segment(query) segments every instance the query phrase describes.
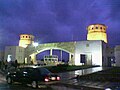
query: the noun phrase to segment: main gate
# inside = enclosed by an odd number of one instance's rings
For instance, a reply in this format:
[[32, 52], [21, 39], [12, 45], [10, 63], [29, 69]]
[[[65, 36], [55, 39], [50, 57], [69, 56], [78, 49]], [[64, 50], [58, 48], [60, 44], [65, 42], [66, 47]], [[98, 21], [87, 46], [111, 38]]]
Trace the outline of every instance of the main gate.
[[26, 52], [25, 59], [26, 63], [30, 63], [32, 60], [35, 64], [36, 60], [36, 56], [37, 54], [47, 50], [50, 50], [50, 55], [54, 55], [52, 53], [54, 48], [55, 51], [55, 49], [67, 52], [68, 54], [69, 52], [69, 62], [67, 63], [72, 64], [74, 64], [74, 60], [73, 62], [74, 59], [75, 45], [76, 42], [61, 42], [59, 43], [54, 43], [40, 44], [36, 47], [35, 47], [32, 45], [31, 45], [26, 48]]

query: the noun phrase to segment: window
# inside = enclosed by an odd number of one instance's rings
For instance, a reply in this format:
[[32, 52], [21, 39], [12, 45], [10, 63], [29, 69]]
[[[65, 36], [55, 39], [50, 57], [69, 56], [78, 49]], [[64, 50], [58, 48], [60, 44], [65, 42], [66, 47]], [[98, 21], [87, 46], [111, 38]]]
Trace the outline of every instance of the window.
[[98, 29], [98, 27], [95, 28]]
[[27, 36], [26, 37], [27, 39]]
[[46, 75], [50, 73], [52, 73], [45, 68], [39, 68], [41, 75]]
[[99, 28], [102, 29], [102, 27]]
[[89, 47], [89, 44], [86, 44], [86, 47]]

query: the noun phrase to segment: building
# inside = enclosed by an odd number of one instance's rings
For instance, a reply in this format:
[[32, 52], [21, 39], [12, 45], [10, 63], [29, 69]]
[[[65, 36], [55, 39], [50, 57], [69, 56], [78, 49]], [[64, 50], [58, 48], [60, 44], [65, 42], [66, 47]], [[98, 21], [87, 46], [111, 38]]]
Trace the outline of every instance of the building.
[[17, 46], [6, 46], [5, 49], [5, 53], [4, 60], [7, 60], [8, 62], [17, 60], [19, 64], [20, 63], [24, 63], [24, 61], [25, 49], [23, 47]]
[[[108, 57], [111, 57], [111, 55], [108, 55], [107, 51], [109, 50], [106, 43], [104, 41], [100, 40], [92, 40], [88, 41], [81, 41], [67, 42], [63, 42], [53, 43], [39, 44], [34, 50], [34, 47], [31, 47], [27, 48], [27, 56], [26, 58], [27, 62], [34, 61], [35, 61], [36, 57], [36, 55], [44, 51], [48, 50], [50, 51], [50, 55], [54, 55], [52, 54], [51, 54], [53, 50], [57, 49], [60, 50], [64, 51], [68, 53], [69, 53], [69, 62], [67, 63], [74, 65], [83, 65], [81, 64], [90, 65], [94, 65], [107, 66], [111, 64], [111, 62], [108, 62]], [[62, 52], [61, 54], [61, 61], [62, 59]]]
[[21, 34], [20, 36], [19, 45], [20, 47], [24, 47], [25, 48], [29, 45], [33, 44], [34, 42], [34, 36], [29, 34]]
[[48, 50], [50, 51], [50, 55], [52, 55], [52, 53], [53, 49], [57, 49], [61, 50], [61, 61], [62, 59], [62, 50], [67, 52], [68, 54], [69, 52], [69, 62], [67, 63], [74, 65], [93, 65], [108, 66], [112, 66], [112, 64], [115, 64], [115, 58], [116, 60], [116, 65], [119, 65], [120, 63], [119, 57], [120, 53], [120, 46], [116, 46], [114, 51], [114, 48], [110, 48], [108, 44], [106, 43], [108, 42], [107, 37], [106, 29], [107, 27], [103, 24], [92, 24], [87, 27], [88, 32], [87, 36], [87, 40], [83, 41], [64, 42], [53, 43], [39, 44], [38, 46], [34, 46], [34, 36], [29, 34], [22, 34], [20, 35], [19, 46], [7, 46], [5, 49], [5, 55], [4, 60], [9, 60], [7, 61], [13, 60], [13, 61], [17, 59], [18, 61], [18, 63], [24, 63], [22, 62], [29, 63], [32, 61], [33, 63], [36, 62], [36, 56], [37, 54], [42, 52], [46, 50]]
[[107, 40], [106, 28], [108, 28], [103, 24], [92, 24], [87, 27], [88, 32], [87, 36], [87, 40], [101, 40], [105, 42], [105, 43], [109, 42]]
[[5, 53], [4, 60], [7, 60], [8, 62], [11, 61], [15, 61], [17, 58], [18, 63], [27, 63], [25, 60], [25, 54], [26, 56], [25, 52], [26, 54], [25, 50], [27, 46], [28, 48], [28, 46], [33, 44], [34, 42], [34, 36], [29, 34], [22, 34], [20, 35], [19, 46], [6, 46], [5, 49]]
[[115, 60], [116, 66], [120, 66], [120, 45], [118, 45], [114, 48]]
[[108, 46], [107, 46], [106, 50], [107, 58], [107, 63], [108, 61], [107, 66], [115, 66], [115, 56], [114, 52], [115, 54], [114, 48], [112, 48]]
[[106, 58], [107, 58], [106, 52], [106, 48], [107, 44], [100, 40], [93, 40], [91, 41], [82, 41], [76, 42], [75, 51], [75, 65], [83, 65], [81, 64], [90, 65], [95, 65], [106, 66], [107, 64]]

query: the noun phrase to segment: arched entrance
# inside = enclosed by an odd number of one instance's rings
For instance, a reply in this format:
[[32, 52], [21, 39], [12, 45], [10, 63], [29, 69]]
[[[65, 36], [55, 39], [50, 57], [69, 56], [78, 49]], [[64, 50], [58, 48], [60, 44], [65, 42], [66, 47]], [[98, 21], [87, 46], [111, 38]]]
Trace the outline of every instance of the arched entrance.
[[[58, 56], [59, 60], [63, 61], [67, 61], [65, 62], [69, 61], [69, 64], [73, 64], [75, 62], [73, 61], [74, 59], [73, 55], [74, 57], [75, 43], [76, 42], [64, 42], [62, 43], [52, 43], [44, 44], [40, 44], [36, 47], [32, 46], [32, 45], [27, 47], [26, 50], [27, 54], [26, 52], [26, 60], [27, 58], [28, 62], [33, 61], [35, 63], [37, 59], [36, 60], [36, 55], [43, 52], [48, 50], [49, 51], [49, 55], [54, 55], [56, 52], [56, 50], [59, 50], [60, 54]], [[31, 60], [28, 60], [28, 57], [31, 57]], [[68, 57], [70, 58], [65, 58]]]
[[[57, 61], [60, 63], [60, 62], [64, 63], [68, 63], [69, 61], [69, 53], [62, 50], [54, 49], [52, 49], [52, 53], [51, 56], [56, 56]], [[45, 50], [47, 51], [44, 51], [40, 53], [39, 52], [36, 56], [36, 60], [39, 61], [44, 61], [45, 57], [45, 56], [49, 56], [50, 54], [50, 50]]]

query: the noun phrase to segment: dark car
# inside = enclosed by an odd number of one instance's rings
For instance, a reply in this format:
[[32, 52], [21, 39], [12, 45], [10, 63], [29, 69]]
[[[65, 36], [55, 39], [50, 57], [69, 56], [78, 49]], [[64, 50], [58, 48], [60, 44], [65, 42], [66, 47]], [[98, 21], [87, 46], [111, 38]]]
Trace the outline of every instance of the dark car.
[[60, 77], [59, 76], [52, 73], [47, 69], [45, 67], [35, 66], [30, 66], [28, 67], [22, 67], [17, 69], [13, 72], [12, 70], [12, 72], [8, 72], [7, 76], [6, 77], [7, 82], [8, 84], [12, 84], [14, 82], [19, 82], [25, 84], [32, 84], [30, 85], [34, 88], [36, 88], [39, 86], [37, 85], [48, 84], [52, 82], [59, 81], [60, 79]]

